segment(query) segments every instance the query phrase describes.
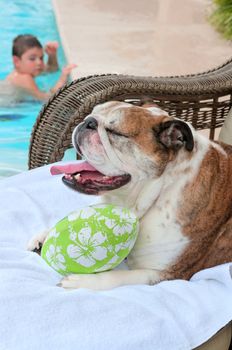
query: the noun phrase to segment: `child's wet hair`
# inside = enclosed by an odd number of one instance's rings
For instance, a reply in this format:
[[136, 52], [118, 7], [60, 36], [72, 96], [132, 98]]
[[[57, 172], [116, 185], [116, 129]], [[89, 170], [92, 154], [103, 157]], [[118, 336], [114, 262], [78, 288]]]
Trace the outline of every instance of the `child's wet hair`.
[[16, 56], [20, 58], [28, 49], [36, 47], [41, 48], [43, 48], [40, 42], [35, 36], [29, 34], [25, 34], [23, 35], [19, 35], [13, 40], [12, 53], [13, 56]]

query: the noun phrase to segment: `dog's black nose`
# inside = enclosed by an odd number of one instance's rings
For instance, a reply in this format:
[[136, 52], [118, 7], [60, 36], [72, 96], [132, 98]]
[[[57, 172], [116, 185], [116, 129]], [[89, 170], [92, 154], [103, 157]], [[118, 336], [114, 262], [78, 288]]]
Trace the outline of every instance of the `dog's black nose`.
[[92, 129], [92, 130], [96, 130], [98, 126], [97, 120], [95, 118], [91, 117], [90, 117], [86, 119], [84, 123], [85, 123], [85, 128]]
[[77, 137], [75, 135], [81, 132], [82, 132], [87, 129], [96, 130], [97, 130], [98, 124], [97, 120], [93, 117], [87, 117], [87, 118], [82, 121], [84, 122], [82, 122], [74, 129], [73, 134], [73, 138]]

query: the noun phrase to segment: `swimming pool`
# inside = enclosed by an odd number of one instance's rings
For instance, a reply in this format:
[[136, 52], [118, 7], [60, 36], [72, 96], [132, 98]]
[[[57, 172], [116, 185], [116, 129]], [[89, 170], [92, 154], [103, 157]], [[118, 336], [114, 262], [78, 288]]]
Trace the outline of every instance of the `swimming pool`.
[[[13, 38], [20, 34], [31, 34], [37, 36], [43, 45], [48, 41], [58, 41], [60, 45], [58, 51], [58, 57], [61, 68], [65, 63], [65, 58], [57, 29], [51, 1], [47, 0], [38, 0], [34, 2], [30, 0], [13, 0], [9, 1], [1, 1], [1, 7], [0, 24], [1, 28], [0, 33], [0, 80], [4, 79], [13, 68], [11, 57], [11, 48]], [[31, 131], [36, 118], [41, 108], [42, 103], [33, 101], [29, 101], [8, 107], [0, 107], [0, 179], [4, 177], [16, 174], [27, 169], [28, 153], [28, 148]], [[35, 78], [39, 86], [42, 90], [49, 90], [58, 79], [60, 72], [55, 72]]]

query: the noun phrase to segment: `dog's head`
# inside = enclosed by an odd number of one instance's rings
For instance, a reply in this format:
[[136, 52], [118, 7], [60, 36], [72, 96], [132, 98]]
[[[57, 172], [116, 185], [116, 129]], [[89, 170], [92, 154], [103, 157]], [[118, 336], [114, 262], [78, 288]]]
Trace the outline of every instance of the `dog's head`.
[[105, 192], [119, 188], [128, 184], [145, 179], [155, 179], [161, 175], [166, 167], [167, 163], [175, 159], [180, 151], [185, 152], [192, 152], [194, 144], [191, 128], [185, 122], [169, 117], [167, 113], [156, 107], [138, 107], [127, 103], [114, 101], [102, 104], [95, 107], [90, 115], [87, 116], [82, 123], [77, 126], [74, 131], [72, 140], [75, 148], [86, 160], [88, 164], [82, 163], [78, 172], [74, 174], [66, 175], [63, 179], [65, 183], [80, 192], [88, 194], [101, 194]]

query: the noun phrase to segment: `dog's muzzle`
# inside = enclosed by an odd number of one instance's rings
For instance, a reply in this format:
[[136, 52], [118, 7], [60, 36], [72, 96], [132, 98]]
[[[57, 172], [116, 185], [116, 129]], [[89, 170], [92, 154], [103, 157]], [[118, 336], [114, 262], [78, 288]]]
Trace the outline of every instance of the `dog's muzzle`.
[[[76, 171], [71, 174], [66, 174], [62, 179], [65, 184], [71, 188], [77, 191], [82, 193], [96, 195], [102, 192], [113, 190], [121, 187], [125, 185], [130, 181], [131, 177], [129, 174], [119, 174], [115, 176], [108, 176], [100, 172], [92, 166], [85, 162], [76, 166]], [[82, 156], [81, 145], [87, 135], [93, 133], [97, 134], [98, 124], [97, 120], [93, 116], [89, 116], [81, 123], [74, 129], [72, 136], [72, 142], [77, 152]]]

